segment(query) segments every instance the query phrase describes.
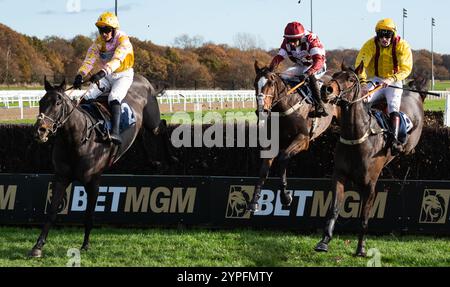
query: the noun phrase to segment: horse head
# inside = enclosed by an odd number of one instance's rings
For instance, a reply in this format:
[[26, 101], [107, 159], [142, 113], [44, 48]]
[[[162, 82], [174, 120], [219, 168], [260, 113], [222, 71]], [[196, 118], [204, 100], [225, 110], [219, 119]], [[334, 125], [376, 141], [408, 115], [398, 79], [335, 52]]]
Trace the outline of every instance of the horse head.
[[48, 141], [49, 136], [56, 134], [57, 130], [67, 121], [68, 102], [71, 102], [69, 98], [65, 93], [66, 85], [65, 80], [58, 86], [52, 86], [45, 78], [45, 89], [46, 93], [39, 102], [39, 114], [35, 126], [35, 136], [38, 142], [44, 143]]
[[361, 86], [358, 75], [362, 73], [363, 67], [363, 62], [354, 70], [342, 64], [340, 72], [335, 73], [330, 81], [322, 86], [321, 91], [321, 96], [322, 100], [326, 103], [330, 103], [342, 106], [348, 106], [354, 103], [359, 100], [360, 94], [360, 88]]
[[286, 89], [284, 84], [279, 76], [275, 73], [267, 66], [261, 66], [259, 62], [255, 60], [255, 66], [256, 76], [254, 84], [255, 88], [258, 106], [258, 112], [271, 112], [274, 107], [279, 104], [282, 98], [283, 93]]

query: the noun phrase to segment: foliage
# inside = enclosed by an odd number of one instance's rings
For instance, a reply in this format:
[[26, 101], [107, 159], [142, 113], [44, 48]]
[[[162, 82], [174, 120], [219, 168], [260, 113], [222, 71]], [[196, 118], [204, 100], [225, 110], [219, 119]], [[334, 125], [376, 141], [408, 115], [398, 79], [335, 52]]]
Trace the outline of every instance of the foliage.
[[[167, 83], [168, 88], [199, 89], [211, 88], [218, 89], [253, 89], [254, 71], [253, 65], [256, 60], [268, 65], [278, 49], [267, 51], [261, 49], [263, 40], [250, 34], [240, 33], [234, 39], [238, 48], [205, 42], [201, 36], [195, 36], [181, 35], [174, 40], [174, 47], [165, 47], [156, 45], [149, 41], [142, 41], [136, 38], [131, 38], [135, 52], [135, 71], [154, 81]], [[59, 82], [63, 77], [68, 78], [70, 82], [74, 77], [84, 58], [93, 39], [80, 35], [68, 40], [54, 36], [41, 39], [26, 36], [18, 33], [5, 26], [0, 24], [0, 36], [3, 40], [0, 44], [0, 66], [6, 67], [0, 71], [0, 84], [7, 85], [13, 84], [17, 85], [35, 83], [41, 83], [44, 75]], [[347, 50], [327, 50], [327, 62], [330, 72], [340, 68], [342, 62], [353, 66], [358, 50], [345, 49]], [[430, 78], [431, 62], [431, 55], [428, 50], [414, 51], [414, 75], [422, 75]], [[450, 55], [435, 54], [435, 75], [437, 80], [450, 79]], [[280, 70], [290, 65], [290, 61], [285, 61]]]

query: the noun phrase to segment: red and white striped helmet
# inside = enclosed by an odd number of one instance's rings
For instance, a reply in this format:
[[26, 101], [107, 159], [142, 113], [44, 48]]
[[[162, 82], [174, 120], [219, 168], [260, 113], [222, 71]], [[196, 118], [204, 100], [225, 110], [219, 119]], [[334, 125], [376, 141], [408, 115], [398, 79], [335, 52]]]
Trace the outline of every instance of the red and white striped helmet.
[[298, 22], [292, 22], [287, 25], [285, 29], [284, 38], [289, 39], [298, 39], [302, 38], [305, 34], [305, 30], [302, 24]]

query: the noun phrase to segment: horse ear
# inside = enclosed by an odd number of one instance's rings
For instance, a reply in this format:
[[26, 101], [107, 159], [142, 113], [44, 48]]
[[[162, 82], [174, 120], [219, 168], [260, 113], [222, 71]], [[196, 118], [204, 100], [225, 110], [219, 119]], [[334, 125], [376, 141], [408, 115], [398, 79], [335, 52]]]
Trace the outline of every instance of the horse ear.
[[64, 77], [63, 81], [59, 87], [59, 89], [63, 90], [64, 92], [66, 89], [66, 80]]
[[259, 61], [257, 60], [255, 60], [255, 65], [254, 63], [255, 71], [258, 75], [259, 74], [263, 68]]
[[355, 72], [357, 75], [361, 75], [363, 71], [364, 67], [364, 63], [362, 60], [361, 62], [357, 68], [356, 67]]
[[52, 85], [48, 82], [46, 76], [44, 76], [44, 81], [45, 89], [47, 92], [54, 89]]
[[348, 69], [349, 68], [345, 65], [344, 61], [342, 61], [341, 66], [341, 70], [344, 71]]

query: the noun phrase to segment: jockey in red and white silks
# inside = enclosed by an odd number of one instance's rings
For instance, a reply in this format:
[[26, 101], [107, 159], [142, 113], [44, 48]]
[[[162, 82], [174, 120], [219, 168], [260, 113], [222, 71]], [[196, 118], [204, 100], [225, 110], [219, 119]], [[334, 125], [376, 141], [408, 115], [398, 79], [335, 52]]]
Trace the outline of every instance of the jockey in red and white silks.
[[281, 77], [285, 80], [294, 80], [299, 79], [302, 81], [307, 78], [309, 78], [309, 82], [316, 104], [316, 116], [326, 116], [327, 114], [320, 98], [320, 93], [317, 79], [320, 79], [326, 72], [326, 53], [323, 45], [317, 35], [304, 29], [303, 25], [297, 22], [292, 22], [285, 27], [284, 40], [279, 50], [278, 55], [274, 57], [270, 65], [271, 70], [275, 70], [280, 63], [289, 58], [295, 65], [282, 73]]

